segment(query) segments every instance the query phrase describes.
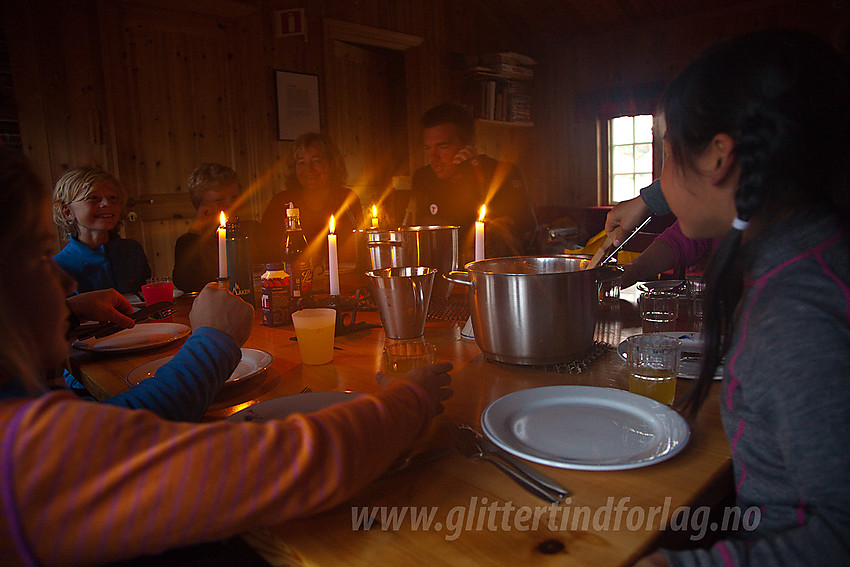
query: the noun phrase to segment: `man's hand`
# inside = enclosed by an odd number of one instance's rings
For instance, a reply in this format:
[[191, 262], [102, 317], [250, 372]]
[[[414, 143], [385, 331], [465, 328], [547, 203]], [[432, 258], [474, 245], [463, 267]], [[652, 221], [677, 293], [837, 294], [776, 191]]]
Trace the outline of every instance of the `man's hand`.
[[66, 301], [69, 308], [81, 322], [92, 321], [116, 323], [120, 328], [131, 328], [135, 326], [135, 322], [129, 317], [133, 312], [133, 308], [124, 296], [115, 290], [111, 289], [100, 290], [83, 293], [68, 297]]
[[612, 244], [617, 246], [643, 221], [652, 213], [639, 195], [635, 198], [621, 202], [614, 206], [607, 216], [605, 226], [605, 232], [610, 234], [614, 230], [618, 231]]
[[227, 289], [214, 282], [206, 284], [194, 301], [189, 315], [190, 323], [193, 329], [206, 326], [217, 329], [225, 333], [235, 340], [241, 347], [252, 332], [254, 310], [251, 305], [230, 293]]
[[452, 162], [457, 165], [469, 160], [474, 160], [470, 163], [474, 166], [478, 166], [477, 159], [475, 159], [479, 154], [477, 150], [474, 145], [467, 145], [456, 154], [453, 158]]

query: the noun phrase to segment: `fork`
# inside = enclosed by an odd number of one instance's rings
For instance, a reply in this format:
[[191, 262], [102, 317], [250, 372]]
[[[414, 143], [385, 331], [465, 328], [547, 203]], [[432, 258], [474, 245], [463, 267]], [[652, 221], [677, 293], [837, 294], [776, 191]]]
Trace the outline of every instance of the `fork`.
[[454, 429], [455, 445], [464, 456], [477, 460], [483, 460], [492, 464], [498, 468], [530, 493], [552, 504], [557, 504], [561, 503], [561, 498], [550, 489], [521, 474], [503, 462], [484, 451], [471, 429], [459, 426]]
[[312, 392], [312, 389], [308, 386], [306, 386], [302, 388], [302, 389], [299, 393], [303, 394], [304, 393], [308, 393]]
[[[70, 337], [75, 340], [83, 340], [91, 338], [102, 338], [116, 333], [124, 329], [113, 322], [105, 322], [100, 324], [85, 328], [79, 329], [75, 332], [70, 333]], [[131, 316], [136, 323], [142, 322], [151, 319], [164, 319], [174, 314], [175, 310], [174, 303], [167, 305], [156, 311], [139, 316]]]

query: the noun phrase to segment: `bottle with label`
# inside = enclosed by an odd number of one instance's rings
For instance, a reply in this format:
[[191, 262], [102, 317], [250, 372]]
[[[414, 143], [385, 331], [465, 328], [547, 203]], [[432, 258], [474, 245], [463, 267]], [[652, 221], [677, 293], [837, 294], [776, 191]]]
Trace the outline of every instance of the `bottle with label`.
[[252, 305], [255, 304], [253, 277], [248, 235], [241, 230], [238, 218], [234, 217], [233, 221], [229, 219], [226, 225], [226, 241], [227, 265], [230, 291]]
[[300, 212], [298, 208], [291, 207], [286, 210], [287, 220], [286, 234], [282, 249], [282, 255], [285, 266], [285, 271], [290, 275], [290, 287], [291, 307], [293, 311], [300, 309], [305, 302], [309, 303], [312, 293], [312, 277], [313, 273], [310, 259], [307, 255], [307, 241], [300, 224]]
[[290, 293], [290, 276], [285, 270], [283, 263], [269, 263], [261, 277], [261, 298], [262, 320], [263, 325], [272, 327], [291, 324]]

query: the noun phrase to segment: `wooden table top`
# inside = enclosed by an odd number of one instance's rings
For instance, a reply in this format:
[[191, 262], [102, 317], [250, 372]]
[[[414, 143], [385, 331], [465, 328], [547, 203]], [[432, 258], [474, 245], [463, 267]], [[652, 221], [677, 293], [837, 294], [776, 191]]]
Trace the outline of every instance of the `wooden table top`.
[[[488, 463], [470, 460], [455, 452], [376, 481], [346, 503], [320, 515], [244, 534], [244, 539], [273, 565], [394, 565], [401, 564], [466, 565], [628, 565], [661, 543], [681, 538], [681, 522], [673, 521], [673, 511], [682, 506], [714, 506], [731, 492], [731, 461], [726, 437], [720, 424], [716, 384], [709, 400], [695, 420], [688, 420], [692, 435], [683, 451], [669, 460], [638, 469], [614, 471], [578, 471], [530, 463], [571, 490], [573, 495], [558, 509], [529, 494]], [[468, 423], [480, 431], [479, 417], [491, 402], [514, 391], [549, 385], [590, 385], [628, 390], [625, 365], [613, 348], [578, 374], [485, 361], [474, 341], [461, 337], [462, 321], [428, 321], [423, 338], [437, 347], [437, 359], [451, 361], [453, 395], [417, 450], [450, 445], [448, 432], [453, 423]], [[302, 366], [292, 327], [269, 328], [261, 325], [258, 310], [256, 322], [246, 347], [265, 350], [275, 357], [268, 373], [224, 387], [206, 415], [207, 419], [220, 419], [259, 401], [296, 393], [307, 385], [314, 391], [374, 391], [380, 388], [373, 377], [380, 367], [381, 351], [387, 340], [382, 328], [364, 329], [335, 339], [334, 362], [320, 366]], [[127, 390], [126, 376], [139, 365], [175, 353], [182, 341], [148, 351], [110, 355], [77, 352], [71, 357], [83, 382], [98, 399]], [[641, 331], [631, 296], [624, 290], [624, 300], [597, 323], [597, 339], [615, 346], [625, 337]], [[379, 514], [370, 529], [352, 527], [367, 508]], [[177, 322], [186, 322], [189, 299], [178, 300]], [[380, 323], [377, 312], [358, 313], [357, 321]], [[679, 378], [676, 395], [682, 395], [692, 381]], [[429, 528], [419, 522], [432, 514]]]

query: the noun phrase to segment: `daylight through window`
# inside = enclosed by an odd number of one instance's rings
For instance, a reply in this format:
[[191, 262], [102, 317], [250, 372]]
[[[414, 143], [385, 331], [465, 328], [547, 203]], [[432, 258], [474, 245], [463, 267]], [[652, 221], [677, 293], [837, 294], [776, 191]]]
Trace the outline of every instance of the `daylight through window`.
[[612, 203], [628, 200], [638, 195], [639, 190], [653, 182], [653, 115], [639, 115], [619, 117], [609, 120], [610, 172], [610, 199]]

